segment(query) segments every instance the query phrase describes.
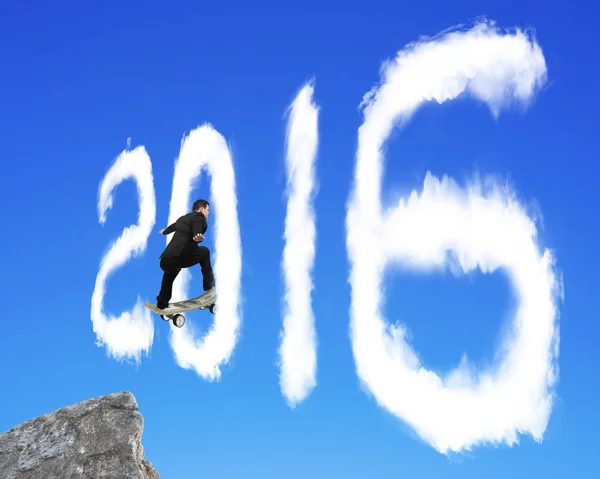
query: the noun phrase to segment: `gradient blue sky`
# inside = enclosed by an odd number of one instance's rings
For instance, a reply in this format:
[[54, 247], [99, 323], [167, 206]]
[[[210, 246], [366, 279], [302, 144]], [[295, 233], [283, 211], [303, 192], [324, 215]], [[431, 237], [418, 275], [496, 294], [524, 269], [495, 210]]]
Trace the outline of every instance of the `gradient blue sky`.
[[[285, 5], [281, 2], [133, 2], [91, 7], [82, 2], [35, 3], [6, 0], [0, 10], [1, 119], [2, 263], [3, 322], [0, 334], [0, 430], [77, 401], [122, 390], [133, 391], [146, 420], [142, 445], [162, 477], [442, 477], [446, 478], [599, 477], [597, 396], [599, 391], [597, 277], [599, 268], [596, 182], [600, 144], [597, 126], [598, 18], [591, 2], [428, 2], [405, 4], [398, 2], [330, 2], [326, 7], [307, 1]], [[532, 27], [545, 56], [550, 80], [526, 112], [511, 110], [494, 120], [487, 109], [470, 100], [423, 108], [400, 134], [395, 134], [386, 154], [384, 193], [421, 187], [425, 173], [448, 174], [461, 183], [475, 171], [506, 176], [524, 201], [537, 204], [544, 218], [539, 232], [541, 245], [554, 249], [564, 279], [565, 301], [560, 306], [560, 374], [555, 405], [541, 445], [524, 435], [515, 447], [482, 447], [447, 458], [419, 439], [404, 424], [380, 408], [358, 383], [348, 331], [350, 291], [345, 236], [346, 202], [352, 183], [362, 96], [378, 81], [381, 63], [422, 35], [431, 35], [483, 15], [502, 27]], [[138, 366], [113, 360], [97, 345], [90, 318], [90, 303], [100, 259], [125, 226], [135, 222], [138, 206], [134, 182], [120, 184], [104, 227], [97, 220], [98, 184], [129, 138], [133, 147], [144, 144], [152, 160], [158, 211], [154, 231], [167, 226], [173, 167], [183, 135], [204, 122], [211, 122], [230, 144], [234, 164], [243, 255], [242, 274], [243, 319], [241, 339], [218, 384], [176, 366], [168, 340], [168, 325], [157, 318], [152, 352]], [[315, 100], [319, 107], [318, 195], [315, 202], [317, 234], [313, 301], [318, 339], [317, 387], [295, 411], [288, 407], [280, 391], [277, 366], [283, 285], [280, 269], [285, 212], [285, 110], [303, 84], [315, 78]], [[401, 273], [388, 277], [386, 314], [408, 324], [413, 345], [428, 368], [443, 372], [457, 365], [463, 352], [476, 364], [489, 362], [514, 302], [508, 284], [500, 273], [457, 279], [448, 274], [425, 276]], [[131, 307], [138, 296], [154, 301], [160, 285], [158, 258], [165, 239], [152, 233], [144, 255], [129, 262], [109, 277], [105, 307], [115, 315]], [[214, 316], [197, 310], [186, 317], [205, 328]], [[209, 197], [206, 174], [191, 197]], [[200, 270], [194, 270], [191, 289], [201, 291]], [[212, 222], [205, 243], [213, 249]]]

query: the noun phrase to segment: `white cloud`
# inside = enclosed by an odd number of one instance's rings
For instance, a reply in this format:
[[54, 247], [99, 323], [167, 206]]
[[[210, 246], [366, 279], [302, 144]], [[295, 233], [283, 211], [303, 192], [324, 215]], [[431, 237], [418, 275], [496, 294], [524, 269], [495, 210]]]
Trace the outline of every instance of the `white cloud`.
[[134, 358], [138, 363], [143, 352], [147, 353], [152, 345], [154, 330], [150, 311], [146, 309], [139, 297], [132, 311], [123, 312], [118, 318], [103, 313], [103, 302], [108, 276], [134, 256], [140, 257], [145, 252], [148, 237], [155, 223], [156, 208], [151, 161], [143, 146], [130, 151], [125, 151], [120, 154], [105, 176], [99, 188], [98, 210], [100, 224], [105, 224], [107, 210], [113, 207], [113, 190], [125, 180], [132, 178], [136, 183], [140, 205], [138, 223], [125, 228], [122, 234], [113, 244], [102, 260], [96, 281], [91, 303], [91, 318], [99, 347], [105, 345], [110, 355], [118, 359]]
[[[203, 315], [201, 322], [209, 321], [214, 317], [206, 310], [189, 313], [184, 328], [171, 327], [171, 343], [178, 364], [185, 369], [192, 368], [203, 377], [211, 380], [220, 378], [219, 365], [229, 360], [237, 341], [241, 320], [239, 308], [241, 269], [241, 243], [237, 212], [237, 198], [235, 188], [235, 176], [231, 156], [224, 138], [209, 125], [204, 125], [192, 131], [182, 142], [180, 155], [175, 166], [170, 207], [169, 225], [191, 210], [190, 194], [203, 169], [207, 169], [210, 174], [210, 206], [209, 228], [204, 236], [214, 235], [215, 251], [211, 251], [211, 260], [215, 277], [217, 297], [217, 309], [212, 327], [201, 341], [195, 340], [194, 323], [189, 319], [192, 314]], [[202, 273], [199, 265], [182, 270], [173, 284], [172, 302], [198, 296], [203, 290], [188, 292], [190, 270], [199, 280], [195, 283], [202, 286]], [[206, 195], [196, 195], [206, 199]], [[167, 244], [172, 236], [168, 235]]]
[[282, 260], [282, 268], [286, 287], [283, 327], [279, 352], [281, 369], [280, 384], [284, 395], [290, 405], [294, 405], [306, 398], [310, 391], [316, 384], [316, 335], [310, 297], [313, 286], [310, 275], [315, 255], [315, 218], [311, 202], [315, 187], [315, 178], [314, 165], [318, 143], [318, 110], [312, 101], [314, 86], [307, 83], [298, 94], [289, 109], [290, 113], [287, 132], [287, 150], [286, 161], [288, 184], [288, 206], [284, 232], [285, 244]]
[[[441, 452], [461, 451], [483, 443], [516, 443], [518, 433], [528, 433], [541, 442], [550, 415], [557, 372], [558, 340], [557, 298], [560, 292], [553, 270], [554, 259], [549, 251], [540, 252], [536, 239], [536, 227], [513, 193], [492, 181], [488, 185], [474, 184], [463, 190], [449, 178], [438, 179], [427, 173], [421, 193], [414, 191], [394, 208], [381, 210], [382, 148], [394, 124], [406, 122], [424, 102], [434, 100], [440, 103], [468, 94], [486, 103], [495, 116], [511, 101], [527, 104], [547, 77], [544, 57], [538, 45], [520, 30], [507, 34], [484, 22], [467, 32], [452, 32], [431, 40], [414, 44], [400, 52], [395, 60], [384, 65], [382, 85], [368, 94], [363, 101], [365, 120], [359, 131], [355, 185], [349, 201], [347, 216], [347, 245], [351, 266], [351, 339], [359, 377], [381, 406], [408, 423], [422, 439]], [[386, 325], [380, 311], [382, 273], [390, 262], [414, 270], [426, 271], [446, 266], [447, 253], [454, 251], [458, 269], [467, 272], [477, 268], [488, 273], [502, 268], [507, 272], [519, 302], [511, 331], [505, 337], [492, 368], [477, 373], [465, 362], [445, 378], [423, 368], [416, 353], [405, 340], [403, 326]]]

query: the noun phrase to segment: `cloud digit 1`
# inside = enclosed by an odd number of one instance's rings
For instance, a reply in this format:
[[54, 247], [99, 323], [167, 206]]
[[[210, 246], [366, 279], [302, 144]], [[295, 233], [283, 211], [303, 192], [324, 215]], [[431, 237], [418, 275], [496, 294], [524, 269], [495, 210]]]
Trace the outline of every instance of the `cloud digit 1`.
[[[185, 369], [193, 368], [200, 376], [211, 380], [218, 379], [221, 373], [218, 365], [228, 361], [237, 341], [240, 319], [239, 303], [241, 272], [241, 243], [237, 211], [237, 198], [235, 188], [235, 175], [229, 149], [223, 137], [209, 125], [204, 125], [194, 130], [183, 140], [179, 157], [175, 165], [168, 225], [190, 211], [190, 193], [203, 168], [207, 168], [211, 178], [211, 212], [214, 217], [214, 229], [210, 225], [205, 237], [214, 231], [214, 243], [216, 251], [211, 251], [211, 260], [215, 276], [218, 306], [213, 325], [201, 342], [194, 339], [193, 325], [188, 320], [184, 328], [171, 327], [170, 341], [178, 364]], [[187, 287], [190, 277], [190, 269], [202, 279], [200, 265], [187, 269], [182, 269], [174, 282], [172, 302], [197, 296], [201, 291], [189, 296]]]
[[294, 405], [304, 400], [316, 383], [316, 335], [310, 297], [313, 286], [310, 275], [315, 255], [315, 220], [311, 202], [315, 181], [314, 165], [318, 143], [318, 110], [312, 101], [314, 86], [308, 83], [300, 91], [290, 107], [286, 141], [287, 145], [286, 163], [287, 171], [288, 204], [285, 226], [285, 244], [282, 261], [282, 267], [286, 287], [283, 329], [281, 334], [280, 359], [280, 384], [283, 394], [290, 405]]
[[[412, 44], [398, 54], [395, 60], [384, 65], [382, 85], [369, 93], [363, 102], [365, 121], [359, 129], [354, 188], [349, 198], [346, 222], [351, 287], [350, 334], [358, 376], [380, 405], [410, 425], [423, 440], [442, 453], [465, 450], [481, 443], [516, 443], [518, 433], [528, 433], [541, 442], [552, 407], [552, 389], [557, 378], [558, 339], [557, 298], [561, 290], [554, 275], [552, 255], [547, 251], [540, 253], [536, 240], [536, 227], [512, 193], [492, 182], [484, 187], [476, 183], [463, 190], [448, 178], [438, 179], [427, 173], [421, 193], [414, 191], [394, 208], [382, 212], [381, 199], [382, 157], [383, 145], [395, 124], [405, 123], [424, 102], [434, 100], [441, 103], [466, 93], [487, 104], [495, 117], [510, 100], [529, 102], [546, 78], [546, 65], [541, 49], [521, 31], [505, 35], [489, 24], [483, 23], [466, 32], [455, 31], [428, 41]], [[490, 273], [501, 267], [505, 270], [518, 296], [519, 304], [510, 333], [504, 340], [496, 365], [488, 371], [472, 372], [466, 362], [444, 379], [422, 367], [416, 354], [405, 340], [402, 325], [385, 325], [380, 311], [382, 272], [392, 262], [409, 269], [425, 271], [445, 266], [449, 250], [456, 254], [458, 269], [467, 272], [476, 268]]]
[[150, 233], [155, 223], [156, 204], [151, 161], [144, 147], [138, 147], [132, 151], [123, 151], [117, 158], [101, 182], [98, 194], [98, 212], [100, 224], [104, 224], [106, 220], [106, 213], [113, 205], [112, 196], [114, 189], [125, 180], [132, 178], [136, 183], [140, 205], [138, 224], [125, 228], [122, 234], [112, 245], [109, 251], [102, 259], [91, 301], [91, 318], [98, 345], [106, 345], [109, 354], [117, 359], [132, 358], [139, 362], [141, 353], [149, 350], [152, 344], [154, 332], [154, 326], [149, 309], [145, 308], [139, 296], [132, 312], [123, 312], [119, 318], [107, 317], [103, 311], [103, 301], [105, 293], [105, 285], [109, 274], [131, 259], [132, 255], [139, 256], [145, 251]]

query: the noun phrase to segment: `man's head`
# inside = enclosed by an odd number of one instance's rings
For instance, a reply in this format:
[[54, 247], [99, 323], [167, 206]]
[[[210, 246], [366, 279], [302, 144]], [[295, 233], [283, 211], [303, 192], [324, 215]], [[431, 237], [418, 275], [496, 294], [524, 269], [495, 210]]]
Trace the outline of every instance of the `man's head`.
[[209, 202], [203, 199], [199, 199], [194, 202], [192, 209], [195, 212], [200, 212], [204, 215], [206, 219], [208, 219], [209, 213]]

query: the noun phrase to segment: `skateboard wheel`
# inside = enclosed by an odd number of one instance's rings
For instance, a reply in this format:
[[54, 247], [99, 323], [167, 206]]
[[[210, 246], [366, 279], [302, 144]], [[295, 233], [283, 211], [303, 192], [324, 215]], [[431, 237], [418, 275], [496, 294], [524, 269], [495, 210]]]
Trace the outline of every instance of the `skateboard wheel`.
[[217, 309], [216, 303], [214, 303], [210, 305], [209, 309], [212, 314], [215, 314], [216, 312], [216, 307]]
[[185, 318], [184, 316], [180, 314], [177, 314], [173, 316], [173, 323], [176, 327], [181, 328], [185, 323]]

